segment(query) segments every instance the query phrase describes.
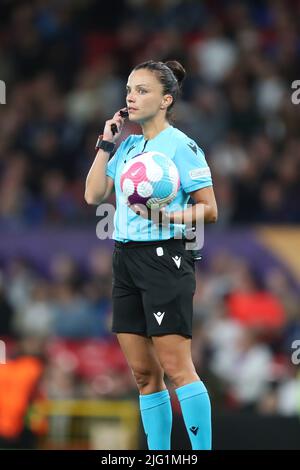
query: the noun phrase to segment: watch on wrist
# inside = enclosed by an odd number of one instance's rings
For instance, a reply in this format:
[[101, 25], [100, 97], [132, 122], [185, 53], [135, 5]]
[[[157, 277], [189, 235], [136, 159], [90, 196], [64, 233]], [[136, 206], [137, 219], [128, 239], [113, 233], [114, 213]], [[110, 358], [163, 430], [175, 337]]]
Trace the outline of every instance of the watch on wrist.
[[103, 140], [103, 135], [99, 135], [95, 148], [95, 150], [97, 150], [101, 149], [106, 152], [111, 153], [113, 152], [115, 148], [115, 144], [112, 142], [108, 142], [110, 141]]

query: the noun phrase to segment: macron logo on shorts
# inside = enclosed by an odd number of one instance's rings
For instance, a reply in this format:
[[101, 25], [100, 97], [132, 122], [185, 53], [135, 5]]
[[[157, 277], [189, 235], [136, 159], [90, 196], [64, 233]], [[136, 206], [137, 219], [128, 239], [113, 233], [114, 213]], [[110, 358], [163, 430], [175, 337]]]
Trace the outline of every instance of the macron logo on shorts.
[[165, 314], [165, 312], [156, 312], [158, 313], [154, 313], [154, 315], [159, 325], [161, 325], [163, 319]]
[[173, 261], [174, 261], [178, 269], [180, 268], [181, 262], [181, 257], [177, 256], [173, 257], [172, 256]]

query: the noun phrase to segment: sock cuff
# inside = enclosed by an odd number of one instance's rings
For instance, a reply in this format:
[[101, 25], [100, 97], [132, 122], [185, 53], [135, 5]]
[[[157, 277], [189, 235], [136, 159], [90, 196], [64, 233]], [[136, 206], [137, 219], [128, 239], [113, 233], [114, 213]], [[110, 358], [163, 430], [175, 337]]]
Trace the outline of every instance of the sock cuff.
[[163, 390], [163, 391], [152, 393], [153, 394], [141, 395], [139, 396], [140, 406], [141, 411], [158, 406], [170, 400], [169, 390]]
[[202, 381], [198, 381], [187, 384], [176, 389], [175, 391], [177, 395], [179, 401], [181, 401], [188, 398], [205, 393], [207, 393], [207, 389]]

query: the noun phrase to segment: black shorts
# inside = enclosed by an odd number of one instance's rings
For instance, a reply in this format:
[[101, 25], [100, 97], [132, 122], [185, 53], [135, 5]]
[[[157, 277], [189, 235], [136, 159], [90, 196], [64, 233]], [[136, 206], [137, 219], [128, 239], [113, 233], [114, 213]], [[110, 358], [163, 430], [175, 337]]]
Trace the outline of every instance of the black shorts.
[[132, 333], [139, 334], [149, 337], [170, 334], [177, 334], [187, 337], [192, 337], [193, 298], [196, 286], [194, 261], [191, 252], [185, 249], [184, 241], [177, 239], [151, 242], [131, 242], [125, 243], [115, 242], [115, 248], [113, 254], [113, 317], [112, 332], [117, 333]]

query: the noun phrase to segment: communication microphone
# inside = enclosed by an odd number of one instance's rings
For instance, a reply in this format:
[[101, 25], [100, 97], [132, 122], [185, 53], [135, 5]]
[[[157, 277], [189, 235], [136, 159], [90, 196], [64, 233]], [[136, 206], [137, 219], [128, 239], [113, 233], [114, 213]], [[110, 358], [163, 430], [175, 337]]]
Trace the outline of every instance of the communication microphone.
[[[116, 124], [114, 123], [112, 124], [111, 125], [111, 131], [113, 135], [117, 134], [118, 133], [118, 129]], [[129, 114], [127, 110], [127, 109], [125, 110], [120, 110], [119, 113], [122, 118], [127, 118]]]

